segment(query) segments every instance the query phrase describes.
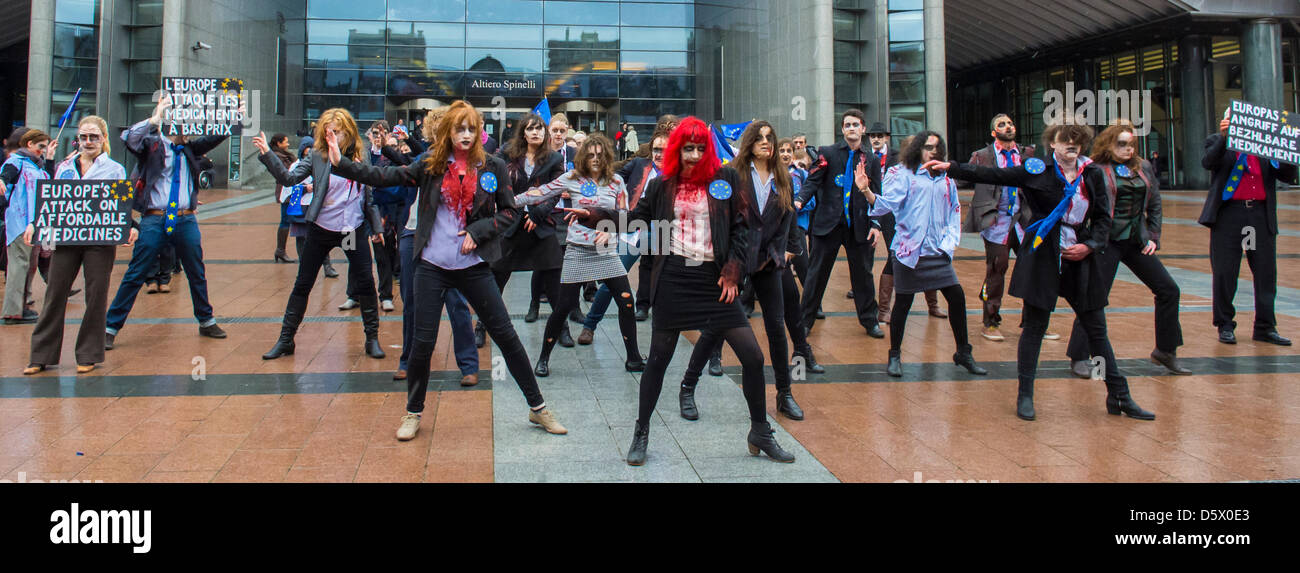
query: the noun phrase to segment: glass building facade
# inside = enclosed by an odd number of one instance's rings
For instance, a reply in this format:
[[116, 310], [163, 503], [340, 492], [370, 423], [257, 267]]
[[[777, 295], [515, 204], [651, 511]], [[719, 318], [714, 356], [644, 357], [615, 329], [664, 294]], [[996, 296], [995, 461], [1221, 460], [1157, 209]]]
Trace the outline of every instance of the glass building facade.
[[73, 118], [95, 114], [97, 95], [96, 91], [99, 61], [100, 0], [55, 0], [54, 35], [51, 54], [53, 59], [49, 115], [50, 126], [32, 126], [49, 132], [52, 137], [56, 134], [59, 119], [72, 101], [78, 89], [82, 89]]
[[[306, 0], [305, 43], [287, 45], [290, 53], [301, 50], [305, 69], [300, 93], [288, 93], [288, 97], [301, 97], [304, 126], [327, 108], [345, 107], [361, 120], [411, 118], [425, 108], [463, 98], [484, 111], [504, 107], [507, 117], [515, 117], [533, 108], [545, 96], [554, 112], [565, 112], [576, 130], [615, 132], [620, 121], [636, 124], [639, 132], [649, 134], [659, 114], [695, 114], [695, 60], [694, 5], [693, 1], [639, 2], [532, 0], [381, 0], [369, 3], [352, 0]], [[499, 137], [505, 119], [486, 112], [490, 132]]]

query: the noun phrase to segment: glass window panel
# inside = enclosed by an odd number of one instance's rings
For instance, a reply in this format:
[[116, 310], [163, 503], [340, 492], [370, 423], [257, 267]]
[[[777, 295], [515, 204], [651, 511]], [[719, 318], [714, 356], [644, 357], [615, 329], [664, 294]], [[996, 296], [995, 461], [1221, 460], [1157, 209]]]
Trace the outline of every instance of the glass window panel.
[[135, 58], [161, 58], [162, 50], [161, 44], [162, 32], [162, 27], [152, 27], [150, 28], [139, 28], [135, 29], [130, 32], [130, 57]]
[[859, 46], [853, 43], [837, 41], [833, 43], [834, 69], [839, 70], [860, 70], [860, 53]]
[[625, 99], [620, 101], [622, 121], [639, 124], [654, 124], [661, 115], [671, 114], [683, 117], [695, 114], [695, 102], [691, 100], [633, 100]]
[[80, 61], [63, 58], [54, 58], [52, 69], [52, 78], [51, 89], [75, 92], [79, 87], [91, 92], [95, 89], [97, 74], [97, 66], [95, 62], [80, 63]]
[[553, 26], [547, 25], [544, 30], [545, 48], [604, 48], [619, 49], [619, 27], [579, 26]]
[[152, 92], [160, 89], [160, 80], [161, 74], [160, 61], [142, 61], [130, 62], [128, 70], [128, 91], [135, 92]]
[[100, 4], [99, 0], [58, 0], [55, 4], [55, 22], [90, 25], [98, 25], [99, 21]]
[[304, 71], [303, 82], [303, 92], [308, 93], [341, 94], [383, 94], [385, 87], [385, 76], [382, 71], [346, 70], [319, 70], [309, 69]]
[[388, 74], [388, 95], [395, 96], [448, 98], [460, 97], [463, 93], [463, 74], [459, 72], [397, 72]]
[[542, 27], [534, 25], [471, 24], [467, 26], [466, 47], [495, 47], [533, 49], [542, 48]]
[[693, 59], [690, 52], [649, 52], [625, 51], [621, 53], [622, 64], [621, 69], [626, 72], [676, 73], [693, 72]]
[[614, 2], [580, 2], [547, 0], [544, 5], [544, 19], [547, 24], [617, 25], [619, 20], [619, 5]]
[[888, 9], [892, 11], [897, 10], [923, 10], [923, 0], [888, 0]]
[[625, 26], [661, 26], [694, 27], [694, 6], [685, 4], [681, 5], [670, 5], [646, 3], [622, 2], [620, 6], [620, 23]]
[[388, 22], [388, 43], [390, 47], [397, 46], [405, 46], [418, 47], [422, 46], [465, 47], [465, 24], [441, 23], [404, 22]]
[[621, 76], [620, 89], [623, 94], [647, 98], [695, 98], [695, 76], [662, 76], [640, 75]]
[[419, 20], [445, 22], [464, 22], [466, 12], [466, 0], [388, 0], [387, 11], [389, 20]]
[[309, 20], [307, 24], [307, 42], [317, 44], [348, 44], [371, 45], [384, 45], [386, 41], [384, 22]]
[[306, 67], [327, 68], [362, 68], [383, 67], [385, 60], [385, 49], [381, 46], [358, 46], [316, 45], [307, 45], [306, 54]]
[[891, 75], [889, 84], [891, 104], [925, 103], [924, 74], [905, 74], [903, 75]]
[[338, 107], [346, 109], [358, 120], [378, 120], [384, 118], [384, 96], [309, 95], [305, 95], [303, 99], [303, 115], [307, 118], [318, 118], [324, 110]]
[[836, 10], [833, 14], [833, 37], [839, 39], [858, 39], [858, 18], [854, 13]]
[[163, 0], [137, 0], [132, 7], [132, 23], [136, 25], [162, 25], [163, 4]]
[[923, 20], [923, 12], [902, 12], [888, 14], [889, 28], [889, 38], [890, 42], [907, 41], [924, 41]]
[[468, 21], [473, 22], [504, 23], [538, 23], [542, 21], [542, 2], [538, 0], [469, 0], [468, 9]]
[[546, 50], [546, 71], [550, 72], [573, 73], [618, 73], [619, 54], [618, 50]]
[[840, 102], [847, 102], [854, 103], [862, 101], [860, 87], [861, 83], [857, 74], [836, 72], [834, 76], [835, 101]]
[[917, 72], [924, 72], [924, 46], [923, 42], [891, 44], [889, 48], [890, 73]]
[[688, 51], [694, 49], [694, 30], [690, 28], [638, 28], [630, 27], [622, 29], [621, 47], [625, 50], [649, 50]]
[[388, 51], [388, 65], [390, 69], [459, 71], [464, 69], [465, 55], [465, 50], [461, 48], [406, 48], [390, 47]]
[[468, 69], [489, 72], [538, 72], [542, 71], [543, 50], [481, 49], [466, 49], [465, 63]]
[[85, 26], [68, 24], [55, 24], [55, 36], [53, 46], [53, 55], [57, 57], [97, 58], [98, 50], [97, 28]]
[[618, 97], [619, 89], [619, 77], [611, 75], [558, 74], [548, 74], [545, 79], [546, 83], [546, 92], [548, 96], [576, 98], [603, 98], [610, 99]]
[[543, 76], [538, 73], [493, 73], [465, 72], [464, 77], [464, 86], [466, 95], [471, 96], [481, 95], [485, 96], [526, 97], [539, 97], [543, 94], [544, 82]]
[[384, 2], [359, 2], [355, 0], [307, 0], [307, 18], [347, 19], [384, 20]]

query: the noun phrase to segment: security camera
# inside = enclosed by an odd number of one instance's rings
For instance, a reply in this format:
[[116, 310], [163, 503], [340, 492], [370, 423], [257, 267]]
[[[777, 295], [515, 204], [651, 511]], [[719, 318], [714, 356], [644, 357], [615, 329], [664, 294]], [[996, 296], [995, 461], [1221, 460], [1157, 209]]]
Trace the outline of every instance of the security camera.
[[198, 41], [191, 49], [195, 52], [206, 49], [210, 50], [212, 47], [211, 45], [201, 41]]

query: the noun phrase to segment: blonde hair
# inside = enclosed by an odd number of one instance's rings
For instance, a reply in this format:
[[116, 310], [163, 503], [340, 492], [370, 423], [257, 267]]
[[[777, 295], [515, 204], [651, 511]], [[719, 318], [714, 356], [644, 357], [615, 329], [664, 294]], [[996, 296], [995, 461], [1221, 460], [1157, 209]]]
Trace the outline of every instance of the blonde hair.
[[329, 149], [326, 137], [326, 131], [331, 124], [337, 123], [342, 134], [342, 139], [339, 143], [341, 153], [354, 161], [362, 161], [362, 148], [359, 144], [359, 134], [357, 124], [349, 111], [343, 108], [331, 108], [324, 111], [316, 122], [313, 148], [323, 156], [328, 156]]
[[102, 137], [103, 144], [101, 153], [106, 154], [110, 153], [109, 133], [107, 123], [102, 117], [95, 115], [87, 115], [78, 122], [78, 129], [88, 123], [92, 124], [100, 130]]
[[425, 141], [432, 141], [435, 135], [435, 131], [438, 124], [446, 114], [449, 107], [445, 106], [430, 110], [427, 112], [421, 127], [421, 131]]

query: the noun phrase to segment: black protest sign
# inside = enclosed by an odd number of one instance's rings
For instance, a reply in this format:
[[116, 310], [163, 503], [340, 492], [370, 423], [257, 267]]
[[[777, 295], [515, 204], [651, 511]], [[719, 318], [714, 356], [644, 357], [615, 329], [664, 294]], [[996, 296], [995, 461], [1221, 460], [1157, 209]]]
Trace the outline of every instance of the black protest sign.
[[231, 78], [198, 78], [164, 77], [162, 83], [163, 94], [171, 98], [172, 106], [165, 112], [160, 128], [165, 135], [205, 136], [209, 135], [228, 136], [239, 136], [244, 115], [238, 109], [243, 99], [243, 81]]
[[1300, 165], [1300, 122], [1291, 125], [1288, 111], [1258, 106], [1237, 100], [1233, 100], [1229, 109], [1229, 126], [1227, 134], [1227, 149], [1285, 163]]
[[38, 181], [34, 241], [46, 245], [117, 245], [127, 243], [130, 227], [130, 212], [134, 194], [132, 183], [125, 180], [102, 180], [49, 179]]

